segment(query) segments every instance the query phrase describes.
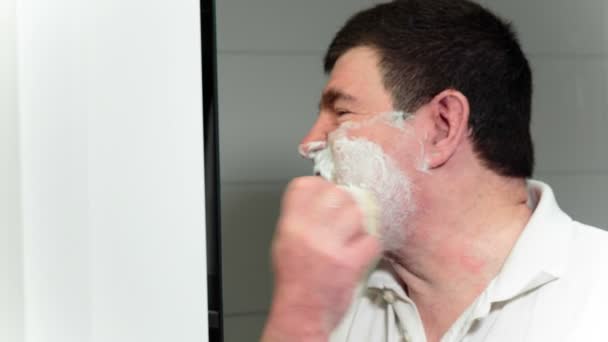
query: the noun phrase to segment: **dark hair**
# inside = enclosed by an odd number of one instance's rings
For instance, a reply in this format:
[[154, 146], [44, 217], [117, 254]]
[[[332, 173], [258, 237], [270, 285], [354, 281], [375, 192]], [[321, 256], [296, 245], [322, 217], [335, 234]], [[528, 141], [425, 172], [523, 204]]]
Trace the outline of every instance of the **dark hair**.
[[380, 66], [385, 87], [390, 91], [396, 108], [408, 112], [413, 112], [442, 91], [448, 89], [454, 89], [463, 93], [469, 101], [471, 110], [469, 124], [474, 150], [487, 167], [504, 176], [528, 178], [532, 175], [534, 160], [530, 128], [532, 80], [529, 64], [510, 25], [479, 5], [467, 0], [399, 0], [379, 5], [355, 14], [336, 35], [327, 52], [324, 62], [325, 72], [330, 73], [338, 59], [353, 47], [366, 46], [375, 49], [380, 57]]

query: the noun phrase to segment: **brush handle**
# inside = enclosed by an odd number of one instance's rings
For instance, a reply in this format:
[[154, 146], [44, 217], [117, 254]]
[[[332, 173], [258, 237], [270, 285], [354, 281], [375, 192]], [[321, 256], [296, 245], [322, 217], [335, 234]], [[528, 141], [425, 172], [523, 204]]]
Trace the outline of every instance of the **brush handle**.
[[375, 196], [372, 192], [355, 186], [350, 186], [340, 185], [339, 187], [343, 188], [351, 194], [362, 211], [364, 216], [366, 232], [373, 236], [379, 237], [380, 210]]

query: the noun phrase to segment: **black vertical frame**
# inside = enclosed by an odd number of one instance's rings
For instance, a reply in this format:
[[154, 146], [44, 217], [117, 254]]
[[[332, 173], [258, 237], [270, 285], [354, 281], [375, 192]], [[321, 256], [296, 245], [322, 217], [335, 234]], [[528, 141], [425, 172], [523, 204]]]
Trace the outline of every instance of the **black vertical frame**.
[[201, 0], [200, 4], [201, 14], [201, 26], [203, 94], [203, 119], [205, 163], [205, 187], [207, 259], [208, 314], [209, 330], [209, 342], [223, 342], [223, 310], [222, 287], [221, 248], [221, 220], [219, 154], [217, 72], [216, 24], [215, 19], [215, 0]]

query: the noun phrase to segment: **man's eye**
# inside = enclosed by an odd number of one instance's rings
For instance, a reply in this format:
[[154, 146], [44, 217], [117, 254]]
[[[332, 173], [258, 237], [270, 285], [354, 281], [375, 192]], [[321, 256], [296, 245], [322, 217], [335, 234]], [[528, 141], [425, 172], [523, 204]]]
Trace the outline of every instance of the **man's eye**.
[[336, 113], [338, 116], [342, 116], [347, 114], [351, 114], [351, 112], [347, 110], [336, 110]]

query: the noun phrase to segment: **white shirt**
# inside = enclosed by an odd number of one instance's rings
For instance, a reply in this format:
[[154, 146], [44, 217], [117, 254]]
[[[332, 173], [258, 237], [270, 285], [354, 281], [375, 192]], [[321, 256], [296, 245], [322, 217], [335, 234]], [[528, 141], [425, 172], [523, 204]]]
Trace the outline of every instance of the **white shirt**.
[[[457, 341], [476, 342], [480, 341], [507, 342], [608, 341], [608, 233], [573, 220], [559, 208], [550, 186], [532, 179], [528, 184], [533, 214], [499, 273], [484, 291], [458, 319], [442, 338], [440, 342], [453, 342]], [[373, 271], [340, 325], [330, 338], [330, 342], [426, 342], [423, 326], [415, 305], [408, 297], [388, 268], [380, 267]]]

